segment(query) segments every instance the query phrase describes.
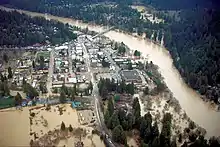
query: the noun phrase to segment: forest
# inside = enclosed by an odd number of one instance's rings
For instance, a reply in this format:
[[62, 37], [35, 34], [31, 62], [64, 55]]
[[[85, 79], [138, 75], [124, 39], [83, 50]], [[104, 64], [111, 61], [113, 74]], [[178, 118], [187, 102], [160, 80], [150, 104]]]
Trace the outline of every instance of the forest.
[[[211, 3], [211, 1], [202, 1], [194, 0], [189, 2], [189, 0], [179, 2], [172, 0], [167, 1], [157, 0], [143, 0], [138, 2], [145, 5], [150, 5], [161, 11], [159, 11], [158, 16], [162, 17], [165, 21], [165, 23], [153, 24], [150, 21], [141, 19], [141, 15], [138, 11], [131, 8], [128, 4], [137, 3], [137, 1], [100, 0], [96, 1], [82, 0], [84, 1], [78, 1], [42, 0], [31, 1], [21, 0], [11, 0], [7, 6], [34, 11], [50, 13], [54, 15], [76, 18], [84, 21], [85, 22], [93, 22], [97, 24], [115, 26], [120, 29], [131, 33], [135, 32], [139, 34], [146, 33], [149, 39], [153, 31], [159, 31], [159, 41], [164, 33], [165, 37], [165, 46], [170, 52], [174, 60], [174, 64], [188, 85], [189, 85], [203, 95], [217, 103], [220, 96], [220, 62], [219, 58], [220, 52], [219, 48], [220, 46], [219, 26], [220, 14], [218, 7], [218, 3]], [[168, 11], [171, 10], [178, 10], [178, 14], [179, 20], [172, 19], [164, 10]], [[97, 4], [97, 2], [106, 2], [106, 4]]]
[[122, 109], [115, 109], [114, 106], [116, 102], [110, 98], [108, 100], [107, 107], [105, 111], [104, 118], [105, 123], [108, 129], [112, 131], [112, 138], [114, 142], [124, 145], [124, 147], [128, 147], [127, 141], [127, 137], [128, 133], [135, 130], [137, 133], [136, 137], [139, 136], [138, 140], [140, 144], [138, 145], [141, 147], [177, 147], [177, 144], [182, 147], [219, 147], [220, 145], [215, 137], [210, 138], [208, 142], [201, 134], [195, 133], [192, 131], [195, 125], [191, 122], [188, 128], [186, 128], [184, 132], [188, 135], [187, 140], [183, 139], [183, 134], [181, 133], [175, 137], [171, 137], [172, 135], [171, 129], [172, 125], [171, 121], [173, 116], [169, 113], [165, 113], [162, 120], [162, 128], [160, 133], [159, 129], [158, 122], [153, 120], [152, 116], [150, 112], [147, 113], [143, 116], [140, 115], [140, 106], [138, 98], [134, 98], [132, 105], [132, 112], [127, 112]]
[[69, 26], [68, 24], [64, 24], [54, 21], [48, 21], [42, 17], [36, 17], [32, 18], [24, 14], [21, 14], [15, 11], [11, 12], [8, 12], [0, 10], [0, 46], [15, 47], [22, 47], [29, 46], [33, 45], [37, 43], [44, 44], [53, 43], [51, 44], [56, 44], [63, 43], [63, 42], [71, 40], [76, 39], [77, 36], [69, 30]]
[[180, 13], [182, 20], [177, 22], [173, 22], [169, 29], [165, 33], [165, 46], [170, 52], [174, 60], [174, 64], [180, 72], [180, 74], [184, 77], [186, 82], [193, 88], [199, 91], [202, 95], [206, 95], [208, 98], [217, 102], [220, 95], [220, 58], [219, 60], [220, 52], [220, 37], [219, 33], [220, 31], [219, 27], [220, 23], [220, 14], [219, 10], [201, 9], [197, 8], [199, 9], [184, 11]]

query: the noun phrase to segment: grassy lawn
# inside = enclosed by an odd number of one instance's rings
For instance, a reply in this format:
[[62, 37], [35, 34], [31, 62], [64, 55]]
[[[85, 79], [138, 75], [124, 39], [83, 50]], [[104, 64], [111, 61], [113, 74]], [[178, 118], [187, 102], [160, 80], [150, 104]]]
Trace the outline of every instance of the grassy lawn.
[[15, 106], [15, 102], [14, 98], [3, 98], [1, 99], [0, 100], [0, 109], [9, 108], [10, 107], [14, 107]]
[[43, 52], [39, 52], [38, 51], [37, 56], [39, 59], [41, 55], [42, 56], [45, 58], [49, 58], [50, 56], [50, 52], [46, 51], [41, 51]]

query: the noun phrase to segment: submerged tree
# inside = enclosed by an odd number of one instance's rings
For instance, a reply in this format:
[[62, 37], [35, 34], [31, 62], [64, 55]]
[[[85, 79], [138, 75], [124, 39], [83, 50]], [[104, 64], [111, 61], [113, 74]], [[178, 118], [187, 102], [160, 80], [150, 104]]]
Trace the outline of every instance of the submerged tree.
[[64, 131], [66, 129], [65, 124], [62, 120], [61, 126], [61, 130]]

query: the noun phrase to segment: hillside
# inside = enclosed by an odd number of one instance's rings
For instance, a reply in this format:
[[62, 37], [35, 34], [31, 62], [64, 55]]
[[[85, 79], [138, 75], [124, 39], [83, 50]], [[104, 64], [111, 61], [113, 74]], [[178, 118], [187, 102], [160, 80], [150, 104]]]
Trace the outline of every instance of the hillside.
[[46, 19], [38, 17], [32, 18], [28, 16], [14, 11], [15, 12], [8, 12], [0, 10], [0, 46], [15, 47], [20, 47], [29, 46], [33, 45], [37, 43], [43, 44], [48, 43], [57, 44], [65, 42], [76, 38], [76, 35], [72, 33], [69, 29], [69, 26], [55, 21], [47, 21]]
[[220, 23], [220, 13], [218, 10], [204, 9], [195, 9], [181, 12], [180, 17], [181, 15], [182, 20], [177, 22], [173, 22], [169, 30], [165, 34], [165, 45], [170, 51], [174, 59], [174, 64], [178, 69], [189, 85], [193, 88], [197, 90], [202, 94], [205, 94], [208, 98], [217, 102], [220, 95], [220, 58], [219, 60], [220, 54], [220, 31], [219, 27]]

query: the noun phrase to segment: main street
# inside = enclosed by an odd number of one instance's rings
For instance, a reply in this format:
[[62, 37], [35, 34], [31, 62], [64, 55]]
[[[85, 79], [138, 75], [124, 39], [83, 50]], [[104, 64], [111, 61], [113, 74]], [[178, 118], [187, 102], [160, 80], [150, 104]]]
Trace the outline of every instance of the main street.
[[50, 55], [50, 59], [48, 71], [47, 87], [48, 93], [47, 92], [48, 96], [47, 96], [48, 98], [51, 94], [52, 96], [52, 90], [51, 92], [52, 86], [52, 78], [54, 67], [54, 48], [52, 48]]
[[108, 130], [107, 130], [103, 119], [103, 115], [101, 111], [101, 109], [98, 89], [97, 81], [95, 80], [93, 70], [91, 70], [89, 55], [84, 43], [82, 43], [82, 45], [84, 52], [84, 57], [86, 58], [86, 62], [84, 63], [86, 63], [88, 68], [88, 72], [90, 73], [91, 77], [91, 81], [93, 84], [93, 89], [92, 94], [94, 102], [96, 115], [97, 116], [97, 120], [99, 125], [100, 132], [105, 134], [106, 143], [111, 147], [115, 147], [115, 146], [112, 141], [108, 134]]

